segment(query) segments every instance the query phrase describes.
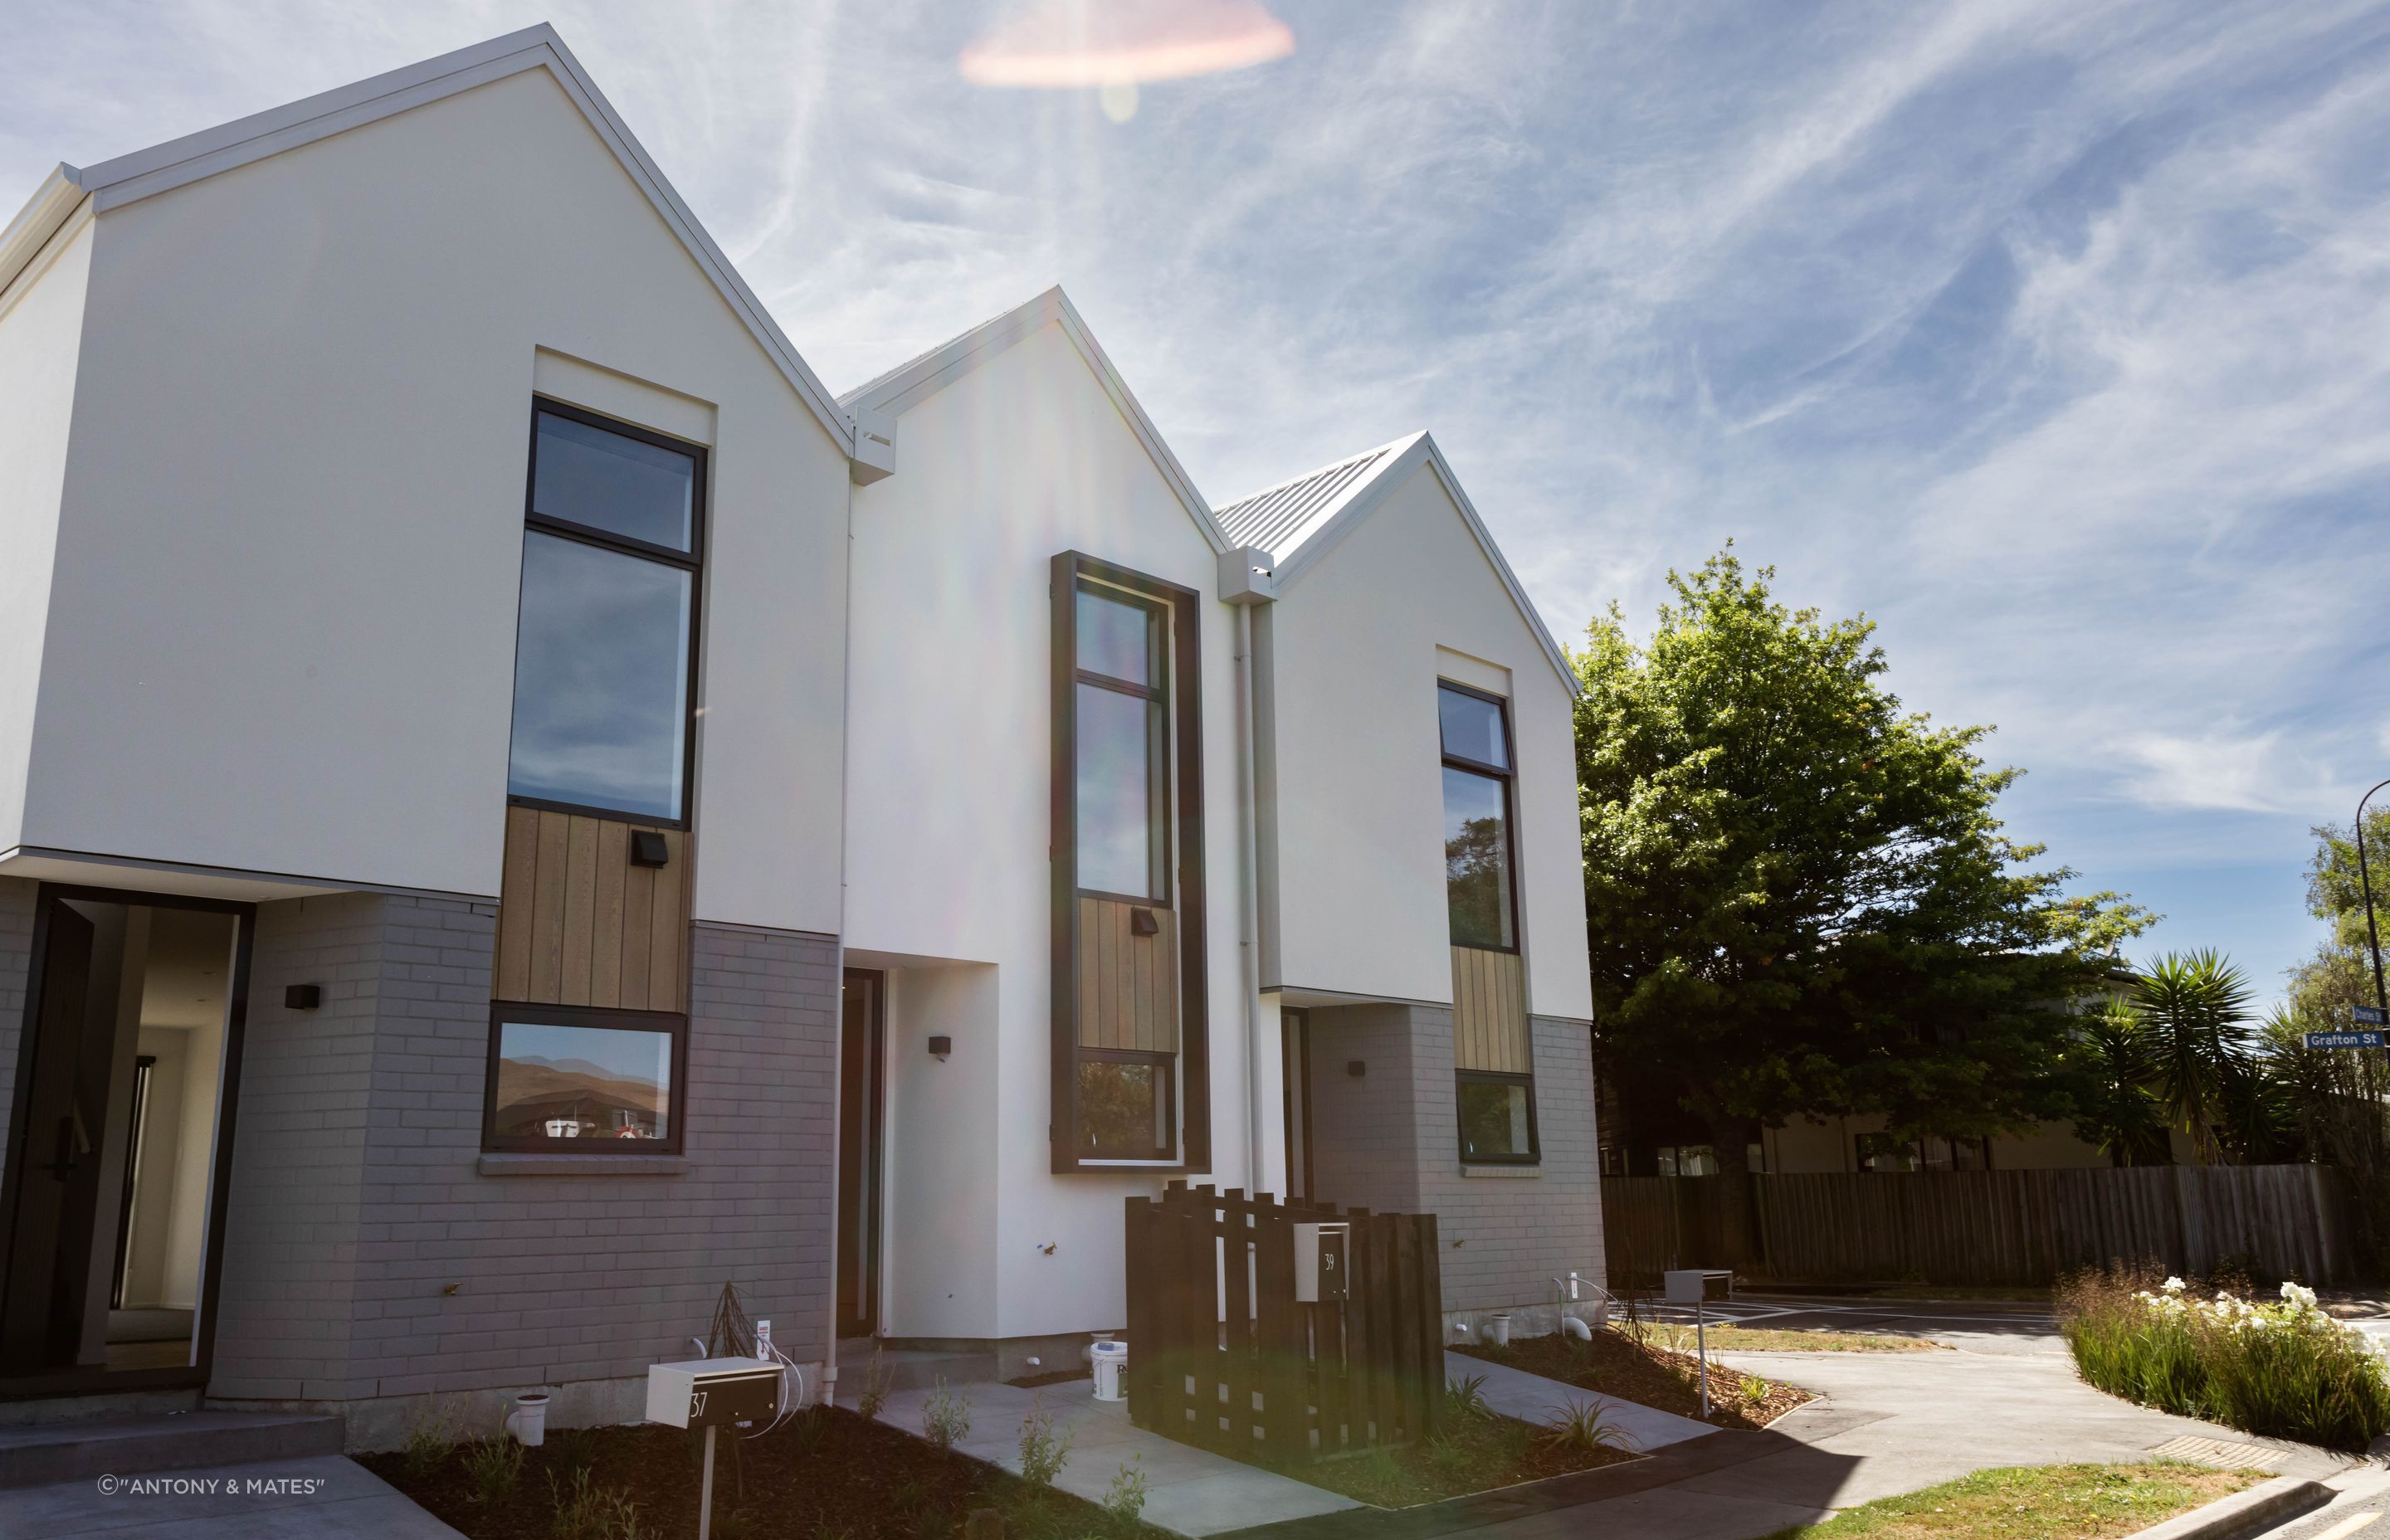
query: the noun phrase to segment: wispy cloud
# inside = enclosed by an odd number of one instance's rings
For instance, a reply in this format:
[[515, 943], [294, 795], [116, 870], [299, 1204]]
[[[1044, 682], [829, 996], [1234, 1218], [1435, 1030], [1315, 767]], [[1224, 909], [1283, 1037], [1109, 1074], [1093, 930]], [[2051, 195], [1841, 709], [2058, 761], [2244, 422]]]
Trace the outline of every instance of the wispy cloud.
[[[987, 91], [961, 81], [956, 60], [1012, 0], [719, 0], [675, 7], [443, 0], [393, 9], [219, 0], [25, 0], [0, 60], [0, 177], [29, 190], [52, 160], [94, 160], [541, 19], [554, 19], [826, 379], [847, 386], [1058, 281], [1065, 283], [1202, 487], [1222, 498], [1420, 426], [1433, 429], [1548, 617], [1565, 631], [1613, 597], [1647, 616], [1666, 567], [1693, 565], [1728, 535], [1803, 601], [1877, 616], [1907, 700], [1947, 719], [1998, 723], [1994, 752], [2034, 770], [2013, 797], [2012, 826], [2101, 883], [2121, 869], [2157, 908], [2196, 883], [2212, 918], [2245, 891], [2249, 933], [2281, 952], [2276, 888], [2294, 892], [2307, 822], [2339, 815], [2390, 752], [2390, 659], [2372, 578], [2390, 492], [2390, 6], [2389, 3], [1993, 0], [1935, 7], [1862, 0], [1797, 9], [1368, 0], [1273, 5], [1297, 34], [1291, 58], [1221, 75], [1147, 85], [1126, 123], [1108, 121], [1091, 92]], [[2218, 882], [2242, 867], [2284, 881]]]

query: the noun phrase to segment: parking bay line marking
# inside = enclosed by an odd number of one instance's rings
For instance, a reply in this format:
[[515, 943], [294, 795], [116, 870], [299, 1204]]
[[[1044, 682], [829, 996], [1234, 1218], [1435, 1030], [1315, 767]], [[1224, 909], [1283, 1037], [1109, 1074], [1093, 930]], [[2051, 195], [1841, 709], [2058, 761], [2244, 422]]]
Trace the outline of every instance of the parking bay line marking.
[[2382, 1516], [2379, 1511], [2356, 1514], [2316, 1534], [2311, 1540], [2342, 1540], [2377, 1521]]

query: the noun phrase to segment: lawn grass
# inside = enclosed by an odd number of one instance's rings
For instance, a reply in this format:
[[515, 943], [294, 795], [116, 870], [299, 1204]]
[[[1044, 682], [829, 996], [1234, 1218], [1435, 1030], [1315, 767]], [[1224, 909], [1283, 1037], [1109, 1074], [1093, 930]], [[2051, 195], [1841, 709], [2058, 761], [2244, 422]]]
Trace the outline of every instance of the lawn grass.
[[[1754, 1328], [1720, 1324], [1706, 1328], [1706, 1344], [1709, 1352], [1915, 1353], [1942, 1351], [1937, 1344], [1921, 1338], [1820, 1329]], [[1678, 1353], [1690, 1354], [1696, 1349], [1696, 1332], [1692, 1327], [1663, 1325], [1651, 1328], [1654, 1342]]]
[[2088, 1464], [1986, 1469], [1919, 1492], [1873, 1501], [1847, 1509], [1821, 1524], [1788, 1527], [1767, 1540], [2096, 1540], [2127, 1535], [2268, 1479], [2267, 1471], [2220, 1469], [2170, 1460], [2115, 1465]]

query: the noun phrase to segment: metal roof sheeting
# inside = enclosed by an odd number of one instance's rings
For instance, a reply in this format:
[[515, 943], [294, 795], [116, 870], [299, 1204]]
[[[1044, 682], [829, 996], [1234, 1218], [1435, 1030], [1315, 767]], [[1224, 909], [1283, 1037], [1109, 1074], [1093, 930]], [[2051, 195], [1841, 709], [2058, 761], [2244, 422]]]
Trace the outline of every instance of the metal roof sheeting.
[[1235, 545], [1266, 550], [1283, 558], [1381, 463], [1410, 442], [1403, 439], [1313, 471], [1215, 510], [1215, 518]]

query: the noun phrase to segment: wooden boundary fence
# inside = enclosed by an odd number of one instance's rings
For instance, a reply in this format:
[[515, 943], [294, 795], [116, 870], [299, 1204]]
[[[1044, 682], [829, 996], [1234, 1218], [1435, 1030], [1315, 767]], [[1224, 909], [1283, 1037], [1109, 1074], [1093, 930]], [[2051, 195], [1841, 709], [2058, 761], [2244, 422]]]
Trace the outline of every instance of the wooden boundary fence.
[[[1198, 1188], [1172, 1182], [1162, 1200], [1126, 1199], [1128, 1407], [1135, 1425], [1242, 1458], [1279, 1463], [1425, 1438], [1433, 1433], [1442, 1399], [1442, 1312], [1436, 1218], [1279, 1204], [1272, 1196]], [[1349, 1225], [1346, 1303], [1305, 1303], [1295, 1301], [1294, 1225], [1340, 1218]]]
[[1774, 1174], [1750, 1177], [1757, 1235], [1740, 1247], [1723, 1230], [1720, 1177], [1605, 1178], [1602, 1187], [1607, 1259], [1614, 1281], [1651, 1282], [1667, 1266], [1741, 1264], [1787, 1281], [1845, 1282], [1920, 1281], [1934, 1285], [2042, 1286], [2073, 1269], [2117, 1261], [2152, 1264], [2188, 1276], [2235, 1264], [2262, 1278], [2294, 1277], [2317, 1285], [2348, 1281], [2354, 1272], [2346, 1178], [2333, 1168], [2302, 1164], [2253, 1167], [2157, 1167], [1937, 1173]]

